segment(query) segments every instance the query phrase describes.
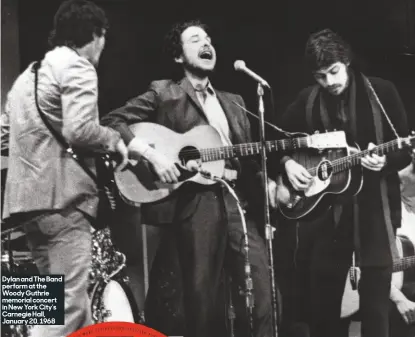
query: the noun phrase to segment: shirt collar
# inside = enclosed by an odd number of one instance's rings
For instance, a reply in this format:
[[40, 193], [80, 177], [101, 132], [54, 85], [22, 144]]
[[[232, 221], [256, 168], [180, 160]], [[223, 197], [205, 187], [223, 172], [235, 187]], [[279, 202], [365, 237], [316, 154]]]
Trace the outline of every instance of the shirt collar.
[[201, 89], [196, 89], [193, 83], [189, 80], [189, 81], [193, 87], [196, 93], [200, 93], [204, 92], [210, 95], [215, 96], [215, 92], [212, 85], [211, 84], [209, 80], [205, 88]]

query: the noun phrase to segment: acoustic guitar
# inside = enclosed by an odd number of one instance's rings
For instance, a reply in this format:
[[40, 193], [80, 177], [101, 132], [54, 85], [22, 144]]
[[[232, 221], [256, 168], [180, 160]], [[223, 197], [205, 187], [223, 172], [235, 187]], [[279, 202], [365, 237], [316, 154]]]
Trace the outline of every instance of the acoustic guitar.
[[366, 150], [360, 151], [358, 147], [347, 146], [346, 148], [330, 149], [322, 151], [314, 151], [309, 149], [296, 152], [292, 157], [300, 164], [305, 167], [313, 178], [311, 186], [304, 191], [296, 191], [289, 182], [286, 175], [280, 175], [277, 180], [279, 190], [288, 197], [284, 200], [279, 200], [278, 204], [281, 212], [286, 218], [293, 219], [298, 219], [306, 217], [310, 218], [317, 213], [330, 206], [330, 197], [334, 194], [342, 194], [355, 195], [360, 192], [363, 184], [363, 168], [360, 164], [363, 157], [374, 153], [381, 156], [391, 152], [399, 150], [405, 147], [413, 147], [415, 143], [415, 135], [404, 138], [399, 138], [377, 146], [370, 150]]
[[[206, 172], [214, 176], [222, 177], [225, 166], [225, 160], [236, 157], [259, 155], [263, 145], [259, 142], [246, 143], [229, 146], [223, 146], [219, 133], [211, 125], [203, 125], [195, 127], [186, 133], [180, 134], [158, 124], [144, 122], [130, 125], [131, 131], [174, 162], [182, 164], [177, 166], [181, 174], [179, 182], [174, 184], [163, 183], [159, 181], [150, 164], [142, 158], [132, 158], [124, 171], [114, 173], [115, 182], [118, 188], [120, 196], [129, 204], [136, 205], [143, 203], [149, 203], [164, 199], [170, 195], [184, 183], [190, 181], [207, 185], [216, 183], [216, 181], [208, 178], [199, 172], [192, 172], [183, 168], [190, 160], [194, 160], [201, 164], [201, 171]], [[344, 131], [338, 131], [295, 138], [269, 141], [265, 144], [267, 152], [285, 151], [306, 148], [322, 149], [343, 147], [347, 146]]]
[[[406, 236], [397, 234], [396, 239], [396, 245], [402, 247], [401, 251], [398, 250], [400, 254], [399, 258], [393, 262], [393, 272], [392, 283], [397, 289], [401, 289], [403, 285], [405, 277], [405, 271], [415, 266], [415, 249], [413, 243]], [[347, 277], [342, 300], [341, 313], [341, 318], [346, 318], [351, 316], [359, 310], [359, 302], [358, 283], [360, 279], [360, 270], [357, 266], [352, 266], [349, 271], [348, 277]]]

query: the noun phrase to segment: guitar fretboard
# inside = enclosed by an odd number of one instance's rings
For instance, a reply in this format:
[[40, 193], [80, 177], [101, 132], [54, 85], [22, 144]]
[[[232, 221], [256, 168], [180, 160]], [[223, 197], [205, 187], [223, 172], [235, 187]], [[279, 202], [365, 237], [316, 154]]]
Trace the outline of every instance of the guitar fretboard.
[[[361, 163], [361, 158], [365, 157], [366, 155], [370, 155], [374, 153], [380, 156], [382, 156], [390, 152], [395, 151], [409, 144], [413, 141], [412, 137], [410, 141], [400, 138], [388, 142], [377, 146], [371, 149], [367, 149], [345, 157], [340, 158], [332, 161], [331, 164], [333, 168], [333, 174], [338, 173], [349, 169]], [[313, 175], [316, 175], [317, 166], [307, 170]]]
[[[261, 142], [254, 142], [252, 143], [248, 143], [229, 146], [220, 147], [216, 148], [208, 148], [200, 150], [201, 158], [204, 162], [220, 160], [227, 159], [235, 157], [248, 156], [260, 154], [261, 148]], [[269, 152], [292, 150], [308, 147], [308, 142], [307, 137], [302, 137], [298, 138], [280, 140], [266, 141], [265, 145], [266, 147], [266, 151]]]
[[411, 256], [396, 260], [393, 263], [393, 272], [397, 272], [405, 270], [415, 266], [415, 256]]

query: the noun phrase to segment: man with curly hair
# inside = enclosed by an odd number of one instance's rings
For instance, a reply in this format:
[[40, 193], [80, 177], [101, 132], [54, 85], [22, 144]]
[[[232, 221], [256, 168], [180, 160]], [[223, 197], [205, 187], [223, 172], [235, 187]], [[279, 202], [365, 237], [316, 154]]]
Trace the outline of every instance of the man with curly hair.
[[[216, 65], [216, 52], [206, 26], [197, 20], [174, 25], [166, 37], [166, 50], [173, 61], [181, 66], [185, 75], [181, 81], [163, 80], [152, 82], [147, 92], [128, 101], [125, 106], [111, 112], [103, 118], [102, 122], [120, 132], [128, 147], [131, 156], [143, 156], [151, 163], [160, 180], [165, 183], [176, 183], [181, 174], [174, 163], [131, 132], [128, 126], [134, 123], [146, 121], [160, 124], [179, 133], [184, 133], [196, 126], [209, 124], [216, 129], [224, 145], [251, 142], [249, 121], [244, 111], [232, 102], [245, 105], [241, 96], [215, 89], [209, 79]], [[141, 205], [145, 224], [173, 224], [172, 239], [176, 241], [178, 258], [181, 271], [186, 327], [185, 336], [194, 337], [212, 336], [211, 330], [216, 308], [217, 293], [221, 271], [224, 265], [232, 275], [233, 281], [244, 289], [244, 253], [242, 249], [243, 231], [235, 200], [221, 184], [205, 185], [186, 183], [171, 197], [158, 203]], [[234, 180], [242, 201], [246, 206], [250, 248], [249, 253], [252, 270], [255, 304], [253, 317], [255, 336], [272, 336], [270, 286], [265, 245], [258, 232], [257, 224], [253, 220], [254, 213], [247, 206], [261, 198], [261, 173], [256, 161], [245, 159], [227, 161], [224, 174], [226, 179]], [[271, 204], [275, 205], [274, 199], [275, 183], [270, 183]]]
[[40, 274], [64, 274], [64, 325], [49, 325], [36, 326], [30, 335], [36, 337], [65, 337], [77, 330], [92, 323], [89, 297], [87, 291], [89, 270], [91, 262], [91, 226], [95, 221], [98, 203], [98, 191], [95, 183], [55, 138], [40, 117], [36, 104], [35, 89], [39, 106], [54, 129], [64, 137], [66, 141], [82, 153], [85, 164], [90, 170], [95, 171], [94, 153], [117, 152], [124, 158], [120, 168], [128, 162], [127, 149], [118, 131], [100, 125], [97, 101], [98, 92], [96, 67], [105, 44], [107, 21], [104, 11], [93, 3], [85, 0], [64, 1], [55, 15], [53, 31], [50, 38], [51, 49], [39, 63], [37, 81], [33, 63], [18, 77], [9, 93], [5, 110], [2, 114], [1, 132], [2, 146], [9, 145], [9, 168], [6, 182], [3, 219], [13, 224], [23, 224], [32, 255]]

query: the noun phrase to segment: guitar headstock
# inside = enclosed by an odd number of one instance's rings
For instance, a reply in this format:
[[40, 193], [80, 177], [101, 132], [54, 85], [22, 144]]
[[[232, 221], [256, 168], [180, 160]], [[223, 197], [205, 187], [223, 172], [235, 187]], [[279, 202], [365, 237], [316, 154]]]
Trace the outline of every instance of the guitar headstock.
[[335, 148], [342, 148], [349, 147], [346, 140], [346, 136], [344, 131], [331, 131], [333, 132], [318, 133], [318, 132], [308, 137], [309, 145], [310, 148], [322, 149]]

